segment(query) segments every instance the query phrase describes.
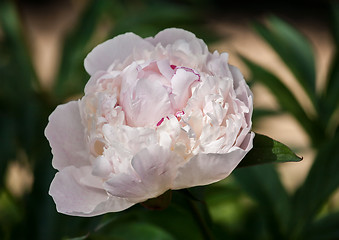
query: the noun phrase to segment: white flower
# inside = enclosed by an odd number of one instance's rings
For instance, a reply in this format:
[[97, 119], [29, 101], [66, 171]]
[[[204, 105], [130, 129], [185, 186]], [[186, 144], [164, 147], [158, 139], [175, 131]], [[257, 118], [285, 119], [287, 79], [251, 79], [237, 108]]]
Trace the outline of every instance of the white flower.
[[51, 115], [45, 133], [51, 145], [53, 156], [53, 166], [59, 171], [50, 186], [50, 195], [54, 198], [58, 211], [69, 215], [90, 216], [123, 210], [135, 204], [160, 195], [170, 189], [179, 189], [208, 184], [224, 179], [230, 174], [251, 148], [254, 135], [251, 131], [251, 118], [253, 106], [252, 94], [238, 69], [228, 64], [228, 57], [227, 53], [209, 52], [204, 42], [191, 33], [180, 29], [166, 29], [152, 38], [143, 39], [132, 33], [120, 35], [99, 45], [90, 52], [85, 60], [85, 67], [91, 77], [85, 88], [85, 94], [82, 99], [58, 106]]

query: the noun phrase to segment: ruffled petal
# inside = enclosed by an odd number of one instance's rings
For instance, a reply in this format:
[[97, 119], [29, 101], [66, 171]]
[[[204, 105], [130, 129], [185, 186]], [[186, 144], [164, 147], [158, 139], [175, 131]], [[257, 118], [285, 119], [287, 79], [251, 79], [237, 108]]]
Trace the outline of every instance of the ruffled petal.
[[156, 144], [157, 140], [157, 136], [155, 130], [151, 128], [140, 128], [142, 127], [135, 128], [128, 126], [124, 125], [120, 126], [112, 126], [109, 124], [105, 124], [103, 127], [103, 133], [105, 138], [109, 144], [110, 147], [114, 147], [115, 151], [119, 152], [120, 149], [124, 151], [124, 149], [134, 155], [138, 153], [141, 149], [146, 148], [151, 145]]
[[178, 174], [174, 181], [174, 189], [178, 189], [187, 188], [195, 186], [205, 185], [213, 183], [223, 179], [227, 177], [235, 168], [240, 162], [247, 153], [252, 147], [252, 140], [255, 134], [250, 133], [246, 142], [247, 145], [245, 149], [237, 148], [231, 149], [231, 151], [225, 154], [206, 153], [208, 154], [200, 153], [192, 158], [181, 167], [178, 170]]
[[150, 81], [150, 79], [140, 79], [137, 83], [135, 87], [122, 94], [120, 97], [120, 103], [123, 108], [126, 115], [126, 121], [129, 126], [137, 127], [150, 126], [154, 126], [164, 117], [168, 115], [173, 113], [171, 103], [168, 94], [166, 90], [160, 82], [156, 81]]
[[134, 204], [125, 199], [109, 196], [103, 188], [101, 178], [96, 177], [91, 174], [92, 168], [88, 166], [77, 168], [70, 166], [57, 173], [51, 184], [49, 193], [55, 201], [58, 212], [69, 215], [80, 216], [93, 216], [109, 212], [114, 212], [121, 211], [133, 205]]
[[[183, 44], [180, 45], [189, 47], [191, 52], [193, 53], [202, 54], [208, 52], [207, 46], [206, 45], [203, 40], [196, 38], [196, 36], [192, 33], [182, 29], [174, 28], [169, 28], [159, 32], [153, 39], [152, 37], [145, 39], [151, 43], [155, 46], [159, 43], [163, 46], [165, 47], [168, 45], [172, 45], [179, 41]], [[185, 45], [183, 42], [189, 43], [189, 45]], [[184, 52], [186, 52], [185, 49]]]
[[171, 81], [172, 83], [172, 94], [174, 95], [175, 107], [177, 111], [183, 110], [186, 105], [188, 100], [191, 95], [191, 90], [190, 86], [196, 81], [200, 80], [200, 76], [192, 70], [190, 71], [185, 68], [179, 68], [176, 72]]
[[116, 62], [123, 63], [127, 58], [133, 56], [135, 51], [139, 51], [152, 50], [154, 47], [150, 43], [146, 41], [142, 38], [132, 33], [127, 33], [118, 36], [103, 43], [95, 47], [87, 56], [84, 63], [86, 71], [91, 75], [98, 71], [103, 70], [107, 70], [112, 63]]
[[114, 196], [130, 199], [128, 201], [139, 202], [144, 201], [150, 198], [157, 197], [172, 187], [173, 180], [175, 176], [177, 166], [180, 159], [174, 153], [169, 150], [156, 145], [154, 145], [141, 151], [133, 158], [132, 165], [135, 172], [132, 172], [128, 174], [124, 173], [112, 175], [112, 177], [105, 183], [105, 187], [108, 192]]
[[49, 141], [50, 145], [52, 149], [53, 158], [52, 163], [54, 168], [60, 170], [70, 165], [77, 167], [83, 166], [89, 164], [89, 155], [86, 144], [85, 139], [85, 133], [84, 127], [81, 122], [81, 120], [78, 103], [79, 102], [73, 101], [62, 105], [59, 105], [49, 117], [49, 122], [45, 130], [45, 135]]

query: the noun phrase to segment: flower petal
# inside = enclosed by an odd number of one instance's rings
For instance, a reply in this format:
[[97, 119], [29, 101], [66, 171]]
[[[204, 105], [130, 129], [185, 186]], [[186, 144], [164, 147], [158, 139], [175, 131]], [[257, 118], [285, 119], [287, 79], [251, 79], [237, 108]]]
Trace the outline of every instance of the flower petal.
[[49, 193], [55, 201], [58, 212], [69, 215], [80, 216], [93, 216], [109, 212], [114, 212], [121, 211], [133, 205], [134, 204], [125, 199], [109, 196], [103, 188], [101, 179], [91, 175], [92, 168], [88, 166], [77, 168], [69, 166], [56, 174], [51, 184]]
[[129, 152], [134, 155], [138, 153], [141, 149], [146, 148], [151, 145], [156, 144], [157, 138], [155, 130], [151, 128], [140, 128], [142, 127], [135, 128], [124, 125], [120, 126], [113, 126], [109, 124], [105, 124], [102, 129], [103, 129], [103, 133], [105, 138], [108, 142], [110, 147], [112, 147], [118, 154], [120, 150], [125, 150]]
[[129, 126], [137, 127], [150, 126], [155, 125], [164, 117], [170, 114], [173, 114], [171, 103], [167, 92], [161, 83], [157, 81], [150, 81], [150, 79], [140, 79], [136, 84], [135, 88], [131, 88], [127, 89], [127, 86], [123, 86], [127, 91], [121, 94], [120, 98], [120, 102], [123, 109], [126, 115], [126, 121]]
[[49, 122], [45, 130], [45, 135], [49, 141], [50, 145], [52, 149], [53, 157], [52, 163], [54, 168], [60, 170], [70, 165], [77, 167], [83, 166], [89, 164], [89, 156], [87, 148], [85, 141], [84, 128], [82, 124], [79, 109], [78, 102], [72, 100], [71, 102], [58, 106], [50, 116], [49, 118]]
[[112, 175], [112, 177], [105, 183], [105, 187], [109, 193], [115, 196], [129, 199], [131, 201], [139, 202], [147, 200], [147, 199], [157, 197], [172, 187], [172, 185], [179, 159], [178, 156], [169, 150], [156, 145], [153, 145], [139, 152], [132, 160], [132, 165], [135, 171], [128, 174], [125, 173]]
[[109, 66], [115, 62], [123, 63], [128, 57], [133, 56], [135, 50], [143, 51], [147, 50], [151, 50], [154, 48], [151, 44], [140, 37], [132, 33], [127, 33], [118, 36], [103, 43], [95, 47], [87, 56], [84, 63], [86, 71], [91, 75], [98, 71], [103, 70], [107, 70]]
[[188, 100], [191, 95], [191, 91], [190, 86], [196, 81], [200, 80], [200, 76], [192, 70], [190, 71], [185, 68], [179, 68], [176, 72], [171, 81], [172, 81], [172, 94], [174, 95], [175, 107], [177, 111], [183, 110], [186, 105]]
[[174, 189], [179, 189], [197, 186], [210, 184], [216, 182], [225, 178], [231, 173], [240, 162], [247, 153], [252, 147], [252, 140], [255, 135], [251, 132], [245, 142], [247, 143], [246, 149], [239, 148], [235, 148], [231, 151], [225, 154], [207, 153], [208, 154], [201, 153], [192, 158], [181, 167], [178, 170], [178, 174], [174, 181]]
[[161, 43], [161, 45], [165, 47], [170, 44], [172, 45], [178, 41], [184, 41], [188, 43], [190, 43], [189, 46], [190, 47], [192, 52], [195, 53], [200, 54], [208, 52], [207, 46], [206, 45], [203, 40], [196, 38], [196, 36], [192, 33], [182, 29], [174, 28], [170, 28], [164, 30], [160, 32], [153, 38], [149, 37], [151, 38], [144, 39], [150, 42], [155, 46], [159, 43]]

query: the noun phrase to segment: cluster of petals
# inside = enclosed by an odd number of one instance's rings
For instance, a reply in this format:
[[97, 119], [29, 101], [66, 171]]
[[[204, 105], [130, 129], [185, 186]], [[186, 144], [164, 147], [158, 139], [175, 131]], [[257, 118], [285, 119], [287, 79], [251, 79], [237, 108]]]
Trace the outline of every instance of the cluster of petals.
[[53, 198], [60, 213], [79, 216], [93, 216], [109, 212], [121, 211], [135, 204], [158, 196], [170, 189], [175, 190], [214, 183], [227, 177], [234, 169], [252, 147], [254, 134], [251, 130], [251, 119], [253, 107], [252, 94], [242, 75], [236, 67], [229, 65], [227, 53], [209, 52], [205, 43], [193, 34], [185, 30], [172, 28], [164, 30], [153, 37], [144, 39], [132, 33], [120, 35], [97, 46], [88, 55], [85, 60], [85, 69], [91, 76], [85, 88], [85, 94], [81, 99], [58, 106], [50, 116], [45, 132], [51, 146], [53, 155], [53, 167], [58, 170], [51, 184], [49, 193]]

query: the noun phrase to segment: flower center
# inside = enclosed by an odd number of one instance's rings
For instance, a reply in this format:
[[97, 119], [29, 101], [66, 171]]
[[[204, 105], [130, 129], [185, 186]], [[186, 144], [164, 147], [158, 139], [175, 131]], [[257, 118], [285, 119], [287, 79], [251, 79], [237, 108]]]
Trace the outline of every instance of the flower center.
[[[178, 121], [180, 121], [182, 116], [185, 114], [184, 111], [179, 111], [175, 114], [175, 118], [176, 117]], [[164, 117], [160, 119], [160, 120], [156, 125], [157, 127], [161, 125], [163, 123], [164, 119]], [[169, 117], [167, 116], [166, 117], [169, 121]]]
[[153, 126], [160, 126], [166, 116], [177, 115], [183, 110], [192, 94], [191, 88], [194, 83], [200, 81], [200, 75], [192, 69], [185, 67], [170, 65], [168, 60], [160, 60], [138, 65], [136, 64], [132, 65], [123, 73], [122, 88], [119, 101], [125, 114], [127, 125], [134, 127]]

